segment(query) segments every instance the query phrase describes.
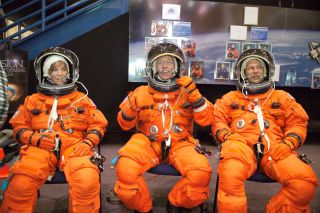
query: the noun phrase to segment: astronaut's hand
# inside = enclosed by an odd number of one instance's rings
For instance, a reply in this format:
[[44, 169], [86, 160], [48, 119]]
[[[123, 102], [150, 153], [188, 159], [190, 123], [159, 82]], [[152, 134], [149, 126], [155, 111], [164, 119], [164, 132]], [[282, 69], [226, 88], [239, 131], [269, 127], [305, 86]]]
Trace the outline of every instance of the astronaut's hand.
[[193, 79], [187, 76], [181, 76], [180, 78], [176, 80], [178, 84], [182, 86], [186, 89], [187, 93], [190, 93], [196, 89], [196, 85], [193, 80]]
[[91, 142], [85, 141], [79, 143], [78, 144], [74, 149], [74, 156], [78, 157], [85, 156], [89, 156], [93, 155], [93, 146], [89, 143]]
[[292, 150], [288, 144], [284, 141], [280, 141], [280, 142], [272, 146], [269, 152], [269, 154], [273, 160], [277, 161], [280, 160], [287, 158], [292, 152]]
[[194, 106], [192, 107], [196, 108], [202, 106], [205, 102], [204, 98], [202, 96], [197, 88], [195, 83], [194, 83], [193, 79], [187, 76], [181, 76], [180, 78], [176, 80], [178, 84], [182, 86], [186, 89], [188, 95], [188, 99], [191, 103], [198, 103]]
[[130, 92], [124, 101], [120, 106], [123, 104], [124, 105], [122, 109], [122, 115], [127, 118], [132, 118], [136, 117], [137, 112], [139, 109], [139, 108], [136, 103], [136, 97], [135, 97], [133, 92]]
[[42, 149], [44, 149], [48, 151], [53, 151], [55, 147], [55, 134], [51, 133], [34, 133], [34, 134], [30, 136], [30, 141], [31, 145], [38, 147]]

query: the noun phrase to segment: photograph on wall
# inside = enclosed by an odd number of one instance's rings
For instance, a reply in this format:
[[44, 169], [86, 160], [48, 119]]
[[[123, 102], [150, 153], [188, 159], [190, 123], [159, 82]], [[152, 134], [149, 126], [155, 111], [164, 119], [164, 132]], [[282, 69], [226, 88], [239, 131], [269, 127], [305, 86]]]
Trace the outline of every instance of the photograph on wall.
[[[315, 11], [267, 6], [259, 6], [259, 15], [258, 25], [252, 26], [248, 26], [247, 39], [243, 41], [229, 39], [231, 25], [241, 26], [243, 24], [245, 4], [234, 4], [219, 2], [193, 1], [191, 5], [190, 1], [175, 0], [173, 4], [181, 5], [180, 20], [162, 20], [162, 6], [165, 1], [145, 0], [129, 0], [129, 54], [128, 77], [128, 82], [146, 82], [146, 78], [136, 75], [136, 70], [140, 72], [142, 66], [146, 64], [145, 43], [145, 37], [158, 37], [171, 39], [173, 36], [155, 36], [156, 29], [150, 36], [152, 20], [172, 22], [172, 26], [177, 22], [175, 30], [176, 38], [181, 46], [181, 40], [192, 40], [197, 44], [188, 48], [185, 41], [183, 41], [184, 53], [195, 57], [190, 57], [186, 56], [186, 70], [189, 72], [190, 61], [203, 61], [205, 71], [201, 79], [196, 82], [200, 84], [214, 84], [233, 85], [237, 82], [231, 79], [231, 75], [228, 80], [215, 79], [216, 63], [225, 61], [230, 63], [235, 61], [233, 54], [226, 58], [226, 42], [240, 42], [239, 53], [243, 51], [243, 43], [267, 43], [271, 44], [272, 50], [276, 63], [281, 64], [279, 71], [279, 81], [275, 82], [276, 86], [295, 87], [306, 87], [310, 88], [312, 83], [312, 71], [319, 67], [319, 63], [306, 55], [310, 53], [310, 41], [320, 42], [320, 11]], [[184, 28], [190, 26], [184, 22], [191, 22], [191, 37]], [[251, 32], [252, 34], [252, 39], [257, 41], [251, 41]], [[277, 14], [277, 19], [274, 15], [269, 14]], [[296, 74], [291, 70], [295, 69]], [[232, 10], [232, 16], [229, 15]], [[157, 33], [161, 35], [165, 33]]]
[[250, 49], [254, 49], [257, 48], [256, 43], [242, 43], [242, 52], [244, 52]]
[[289, 67], [285, 70], [284, 71], [284, 78], [280, 78], [283, 79], [284, 79], [284, 85], [288, 86], [292, 86], [296, 84], [297, 82], [297, 72], [295, 67]]
[[225, 60], [226, 59], [236, 60], [239, 57], [240, 53], [240, 42], [226, 42], [225, 56]]
[[216, 79], [218, 79], [229, 80], [230, 70], [230, 62], [216, 62], [216, 71], [214, 77]]
[[159, 21], [153, 20], [151, 24], [151, 31], [150, 35], [152, 36], [167, 37], [172, 36], [172, 22], [168, 21]]
[[163, 41], [163, 38], [159, 37], [145, 37], [145, 52], [146, 54], [145, 54], [147, 57], [147, 54], [151, 48], [151, 47], [157, 43], [160, 43], [158, 42]]
[[190, 37], [191, 35], [191, 22], [184, 22], [174, 21], [173, 24], [173, 28], [172, 33], [174, 37]]
[[0, 57], [1, 63], [3, 67], [7, 74], [8, 82], [8, 86], [9, 112], [15, 112], [19, 105], [23, 104], [28, 92], [28, 51], [6, 50], [0, 50]]
[[163, 42], [169, 43], [173, 43], [180, 47], [180, 44], [179, 39], [171, 37], [170, 38], [166, 37], [164, 39], [163, 37]]
[[229, 39], [232, 40], [238, 40], [245, 41], [247, 38], [247, 26], [242, 26], [232, 25], [230, 26], [230, 30]]
[[268, 28], [266, 27], [251, 27], [251, 41], [267, 41], [268, 37]]
[[272, 52], [272, 44], [262, 43], [258, 43], [257, 46], [258, 49], [264, 49], [270, 52]]
[[204, 72], [204, 62], [202, 61], [191, 61], [190, 64], [190, 76], [194, 79], [199, 79], [203, 78]]
[[311, 83], [312, 81], [311, 88], [314, 89], [320, 89], [320, 68], [318, 69], [313, 71], [312, 75], [312, 79]]
[[239, 79], [237, 71], [236, 73], [234, 69], [236, 63], [234, 62], [233, 61], [230, 65], [231, 69], [230, 67], [230, 80], [238, 80]]
[[196, 55], [196, 41], [194, 40], [181, 40], [181, 46], [182, 50], [186, 56], [191, 57], [195, 57]]
[[135, 75], [139, 77], [147, 77], [147, 74], [145, 69], [145, 65], [144, 61], [141, 60], [137, 61], [137, 62], [135, 66]]
[[180, 20], [180, 17], [181, 5], [173, 4], [163, 4], [162, 7], [162, 19], [173, 20]]

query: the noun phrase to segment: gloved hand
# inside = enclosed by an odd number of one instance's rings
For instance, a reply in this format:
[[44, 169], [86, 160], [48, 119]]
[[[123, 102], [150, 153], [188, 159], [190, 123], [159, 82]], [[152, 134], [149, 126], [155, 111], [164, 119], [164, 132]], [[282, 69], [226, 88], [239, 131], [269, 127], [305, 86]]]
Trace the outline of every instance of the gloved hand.
[[93, 147], [90, 142], [86, 141], [82, 141], [84, 142], [80, 142], [74, 149], [74, 156], [78, 157], [90, 155], [93, 155]]
[[193, 79], [187, 76], [181, 76], [180, 78], [176, 80], [179, 85], [183, 86], [186, 90], [188, 94], [188, 98], [191, 103], [198, 101], [202, 98], [203, 98], [196, 86], [196, 85], [193, 80]]
[[178, 84], [184, 87], [187, 91], [189, 94], [192, 90], [196, 89], [196, 85], [191, 77], [185, 76], [181, 76], [180, 78], [176, 80]]
[[[123, 110], [126, 116], [133, 117], [135, 117], [137, 113], [138, 109], [138, 107], [136, 103], [136, 98], [134, 97], [134, 93], [130, 92], [125, 100], [122, 104], [124, 105]], [[122, 108], [121, 104], [120, 107]]]
[[288, 143], [284, 141], [280, 141], [280, 142], [272, 146], [269, 152], [269, 154], [273, 160], [277, 161], [280, 160], [287, 158], [292, 152], [293, 151]]
[[55, 134], [51, 133], [34, 133], [34, 134], [30, 136], [30, 141], [31, 145], [38, 147], [42, 149], [44, 149], [48, 151], [53, 151], [55, 147]]

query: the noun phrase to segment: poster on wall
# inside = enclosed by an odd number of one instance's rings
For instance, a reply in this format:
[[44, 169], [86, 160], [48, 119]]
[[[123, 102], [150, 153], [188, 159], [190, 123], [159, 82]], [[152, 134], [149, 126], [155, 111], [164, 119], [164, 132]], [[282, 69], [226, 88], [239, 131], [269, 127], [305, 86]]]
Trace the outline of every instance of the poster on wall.
[[26, 98], [28, 90], [28, 51], [4, 50], [0, 50], [0, 57], [1, 63], [3, 67], [7, 74], [8, 80], [8, 88], [9, 108], [9, 112], [13, 113], [17, 110], [18, 106], [24, 103], [24, 99]]
[[[181, 0], [165, 1], [165, 4], [171, 4], [178, 5], [179, 11], [171, 7], [164, 9], [162, 1], [146, 0], [130, 0], [129, 5], [130, 24], [129, 28], [129, 65], [128, 76], [129, 82], [146, 82], [147, 78], [146, 74], [141, 74], [145, 65], [147, 52], [153, 44], [163, 41], [171, 41], [175, 43], [183, 50], [186, 61], [186, 69], [190, 74], [192, 62], [196, 61], [201, 62], [202, 76], [194, 79], [196, 83], [205, 84], [217, 84], [234, 85], [239, 77], [233, 71], [234, 63], [243, 51], [254, 48], [266, 49], [274, 55], [276, 66], [279, 67], [276, 86], [301, 87], [312, 87], [312, 72], [320, 66], [310, 55], [310, 41], [320, 41], [320, 11], [264, 6], [254, 7], [255, 13], [259, 14], [259, 19], [245, 21], [243, 15], [247, 5], [230, 3], [201, 1], [185, 1]], [[166, 25], [168, 30], [164, 30], [160, 33], [150, 30], [151, 25]], [[221, 63], [229, 67], [228, 75], [217, 75]], [[172, 13], [173, 17], [164, 15], [163, 10], [167, 14]], [[146, 40], [147, 37], [153, 37], [153, 40]], [[231, 16], [229, 11], [233, 11]]]

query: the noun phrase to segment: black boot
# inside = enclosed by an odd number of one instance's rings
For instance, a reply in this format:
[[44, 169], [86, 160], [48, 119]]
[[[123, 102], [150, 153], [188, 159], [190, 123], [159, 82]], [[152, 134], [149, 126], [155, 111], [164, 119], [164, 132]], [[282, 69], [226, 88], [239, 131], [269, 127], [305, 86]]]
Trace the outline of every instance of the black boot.
[[[134, 213], [142, 213], [144, 212], [140, 212], [136, 210], [134, 210]], [[150, 211], [146, 212], [147, 213], [153, 213], [153, 212], [152, 208]]]
[[190, 209], [188, 208], [181, 207], [177, 207], [170, 203], [169, 199], [167, 202], [167, 213], [188, 213], [192, 212], [196, 213], [194, 212], [200, 213], [205, 212], [204, 205], [203, 203], [198, 206], [195, 207]]
[[182, 207], [177, 207], [172, 204], [171, 203], [168, 199], [166, 207], [167, 209], [167, 213], [183, 213], [184, 208]]

